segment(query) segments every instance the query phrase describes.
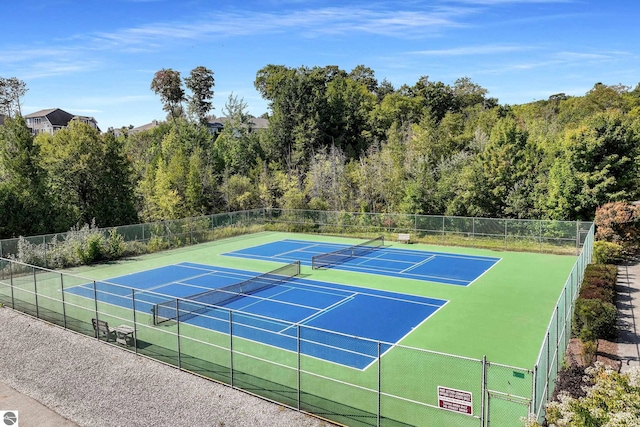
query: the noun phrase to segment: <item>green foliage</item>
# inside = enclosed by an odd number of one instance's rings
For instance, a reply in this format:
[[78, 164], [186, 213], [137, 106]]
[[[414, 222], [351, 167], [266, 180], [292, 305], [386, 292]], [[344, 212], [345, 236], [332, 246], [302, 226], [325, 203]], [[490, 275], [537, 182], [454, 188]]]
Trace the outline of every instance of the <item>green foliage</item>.
[[[637, 206], [624, 202], [611, 202], [597, 208], [595, 217], [596, 231], [595, 238], [603, 243], [597, 242], [599, 251], [604, 255], [610, 254], [613, 263], [621, 261], [624, 253], [631, 254], [636, 252], [640, 247], [640, 210]], [[616, 253], [619, 247], [620, 253]]]
[[191, 90], [192, 93], [189, 99], [189, 104], [188, 109], [190, 113], [194, 115], [199, 123], [206, 124], [207, 119], [206, 117], [212, 107], [212, 99], [214, 95], [213, 87], [215, 83], [212, 71], [204, 66], [199, 66], [191, 70], [189, 77], [184, 79], [186, 87]]
[[624, 258], [624, 249], [622, 245], [615, 243], [604, 241], [594, 241], [593, 252], [594, 262], [601, 264], [617, 264], [621, 262]]
[[46, 172], [47, 191], [56, 210], [63, 215], [55, 231], [67, 229], [75, 224], [89, 223], [94, 220], [101, 226], [109, 226], [136, 221], [137, 217], [133, 200], [133, 189], [130, 164], [123, 151], [123, 145], [110, 134], [100, 135], [96, 129], [87, 124], [77, 120], [72, 120], [68, 127], [57, 132], [53, 135], [39, 134], [35, 141], [40, 149], [41, 164]]
[[155, 73], [150, 87], [152, 91], [159, 95], [163, 104], [163, 109], [169, 113], [173, 119], [177, 118], [177, 114], [178, 108], [185, 98], [184, 90], [182, 87], [182, 81], [179, 72], [171, 69], [165, 69], [163, 68]]
[[81, 241], [76, 247], [76, 253], [81, 264], [91, 264], [103, 260], [105, 257], [105, 251], [103, 247], [105, 243], [104, 240], [104, 236], [100, 233], [92, 233], [87, 236], [86, 240]]
[[616, 318], [617, 312], [616, 308], [613, 304], [597, 299], [576, 299], [574, 318], [572, 326], [574, 334], [579, 337], [583, 342], [592, 341], [598, 339], [610, 339], [615, 337], [616, 331]]
[[559, 394], [558, 400], [548, 404], [546, 412], [548, 425], [552, 426], [593, 427], [623, 427], [640, 425], [640, 369], [635, 367], [623, 375], [601, 364], [596, 363], [596, 365], [585, 370], [587, 384], [585, 396], [577, 398], [571, 397], [568, 393]]
[[109, 231], [109, 235], [106, 242], [106, 253], [108, 259], [118, 259], [122, 257], [126, 254], [126, 246], [124, 236], [118, 233], [116, 229], [114, 228]]
[[616, 320], [617, 310], [615, 306], [617, 273], [617, 267], [610, 265], [590, 264], [586, 267], [584, 277], [574, 311], [572, 329], [573, 335], [580, 337], [583, 342], [593, 341], [599, 339], [610, 339], [616, 336]]

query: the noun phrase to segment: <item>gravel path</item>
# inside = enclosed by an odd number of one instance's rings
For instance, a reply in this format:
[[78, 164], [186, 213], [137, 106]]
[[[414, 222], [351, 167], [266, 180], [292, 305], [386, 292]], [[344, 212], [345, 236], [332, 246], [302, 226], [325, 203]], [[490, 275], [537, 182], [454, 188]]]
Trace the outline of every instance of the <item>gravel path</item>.
[[6, 308], [0, 308], [0, 381], [19, 392], [36, 400], [79, 426], [171, 426], [176, 425], [217, 427], [243, 426], [287, 427], [316, 427], [333, 425], [247, 394], [119, 349], [91, 338], [70, 332]]

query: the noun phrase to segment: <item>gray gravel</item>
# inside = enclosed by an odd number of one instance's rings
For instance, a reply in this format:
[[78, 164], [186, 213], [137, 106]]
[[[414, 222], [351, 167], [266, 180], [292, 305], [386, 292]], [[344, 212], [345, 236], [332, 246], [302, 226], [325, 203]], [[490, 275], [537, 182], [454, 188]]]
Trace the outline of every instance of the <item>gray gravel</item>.
[[20, 392], [31, 397], [80, 426], [215, 426], [266, 426], [270, 427], [303, 426], [316, 427], [333, 425], [220, 384], [215, 383], [81, 335], [70, 332], [6, 308], [0, 308], [0, 380]]

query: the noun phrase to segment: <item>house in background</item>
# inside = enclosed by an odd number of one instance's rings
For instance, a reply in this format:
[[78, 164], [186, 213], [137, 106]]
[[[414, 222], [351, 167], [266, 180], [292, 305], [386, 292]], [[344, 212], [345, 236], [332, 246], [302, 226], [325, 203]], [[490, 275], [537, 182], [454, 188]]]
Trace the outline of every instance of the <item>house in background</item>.
[[[249, 118], [247, 123], [242, 126], [247, 126], [249, 134], [255, 131], [259, 131], [267, 129], [269, 123], [268, 119], [257, 117]], [[227, 117], [221, 117], [217, 118], [209, 118], [208, 121], [207, 126], [209, 130], [212, 134], [216, 134], [222, 132], [226, 123], [230, 121], [231, 119]]]
[[130, 135], [138, 133], [155, 128], [155, 127], [159, 126], [160, 122], [157, 120], [153, 120], [153, 121], [147, 124], [132, 128], [128, 130], [128, 134]]
[[55, 109], [51, 109], [41, 110], [24, 116], [27, 125], [35, 136], [40, 133], [47, 133], [52, 134], [61, 129], [66, 128], [71, 120], [79, 120], [86, 123], [100, 131], [100, 130], [94, 117], [74, 115], [56, 107]]

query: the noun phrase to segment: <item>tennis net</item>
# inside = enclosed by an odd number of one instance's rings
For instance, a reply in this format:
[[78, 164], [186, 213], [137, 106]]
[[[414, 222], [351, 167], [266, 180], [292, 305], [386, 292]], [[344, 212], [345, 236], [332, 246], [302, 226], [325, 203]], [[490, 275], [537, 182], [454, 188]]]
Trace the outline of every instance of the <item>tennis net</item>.
[[211, 306], [217, 306], [243, 296], [254, 293], [267, 288], [286, 281], [300, 274], [300, 260], [236, 284], [214, 289], [182, 298], [173, 299], [160, 303], [154, 305], [153, 310], [154, 323], [155, 325], [172, 320], [184, 321], [193, 318], [198, 314], [211, 309]]
[[384, 246], [384, 237], [382, 235], [378, 237], [357, 245], [324, 254], [318, 255], [312, 257], [312, 268], [315, 269], [326, 267], [347, 261], [349, 259], [362, 256], [367, 254], [379, 247]]

